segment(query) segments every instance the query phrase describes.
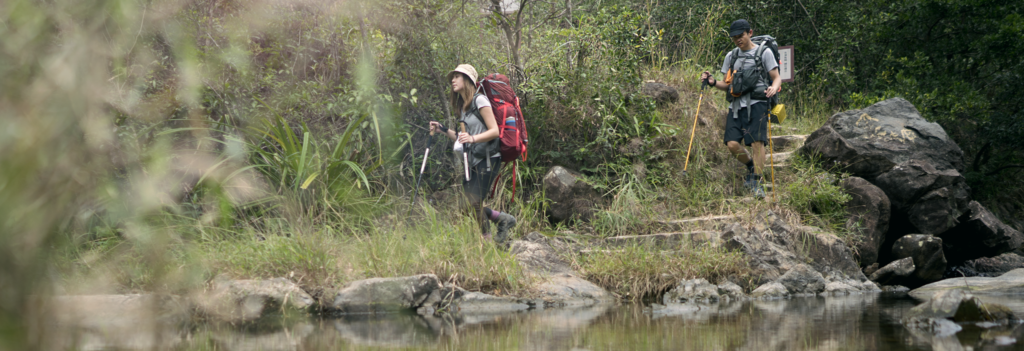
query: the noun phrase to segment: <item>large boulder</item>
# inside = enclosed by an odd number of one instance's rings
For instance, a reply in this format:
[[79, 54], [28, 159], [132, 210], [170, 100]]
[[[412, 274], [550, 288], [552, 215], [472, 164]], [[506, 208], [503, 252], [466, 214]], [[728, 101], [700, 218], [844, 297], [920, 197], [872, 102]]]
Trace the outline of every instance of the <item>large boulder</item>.
[[792, 268], [776, 281], [784, 286], [789, 293], [795, 295], [813, 295], [824, 291], [827, 283], [821, 274], [815, 271], [811, 267], [801, 264]]
[[795, 230], [790, 248], [796, 252], [802, 254], [808, 262], [807, 264], [822, 274], [841, 280], [852, 280], [863, 281], [867, 279], [854, 258], [852, 250], [846, 245], [844, 241], [835, 235], [820, 228], [808, 226], [797, 226]]
[[939, 291], [958, 289], [965, 289], [977, 296], [993, 295], [994, 296], [1010, 296], [1020, 300], [1019, 296], [1024, 296], [1024, 268], [1012, 270], [998, 277], [967, 277], [951, 278], [939, 281], [922, 286], [909, 292], [909, 295], [920, 300], [925, 300], [929, 298]]
[[599, 305], [612, 302], [616, 299], [611, 293], [595, 284], [570, 273], [563, 273], [545, 277], [541, 283], [535, 285], [530, 289], [544, 302], [544, 306], [551, 307], [585, 307]]
[[1020, 247], [1024, 236], [1018, 231], [1003, 223], [991, 212], [979, 203], [972, 200], [967, 206], [965, 214], [959, 220], [960, 224], [954, 228], [939, 235], [944, 241], [950, 261], [957, 263], [967, 260], [982, 257], [993, 257], [1003, 253], [1012, 251]]
[[856, 235], [856, 243], [857, 253], [861, 267], [867, 267], [877, 262], [878, 258], [878, 252], [881, 247], [888, 229], [891, 211], [891, 204], [884, 191], [861, 177], [850, 177], [842, 181], [841, 185], [846, 193], [851, 195], [851, 200], [846, 204], [848, 213], [846, 227], [852, 235]]
[[957, 322], [1007, 322], [1014, 319], [1013, 314], [1007, 307], [994, 304], [987, 304], [964, 289], [941, 290], [934, 294], [930, 299], [910, 310], [909, 318], [918, 318], [950, 319]]
[[737, 223], [728, 225], [720, 236], [722, 247], [743, 252], [754, 272], [761, 280], [753, 283], [760, 284], [776, 279], [786, 272], [800, 264], [806, 263], [812, 268], [823, 275], [827, 275], [837, 280], [850, 280], [863, 281], [867, 279], [854, 260], [851, 250], [835, 235], [814, 227], [799, 226], [795, 228], [787, 224], [777, 215], [770, 211], [764, 211], [753, 224], [750, 230]]
[[702, 278], [697, 279], [683, 280], [675, 287], [671, 289], [663, 295], [662, 303], [667, 305], [674, 303], [717, 303], [720, 298], [718, 286], [714, 285]]
[[995, 257], [984, 257], [964, 262], [965, 266], [977, 274], [987, 276], [998, 276], [1015, 269], [1024, 268], [1024, 257], [1014, 252], [1008, 252]]
[[742, 252], [748, 260], [748, 265], [752, 268], [752, 272], [759, 280], [752, 283], [760, 285], [776, 279], [782, 275], [785, 271], [801, 262], [800, 258], [783, 244], [770, 240], [748, 230], [738, 222], [726, 226], [720, 236], [723, 247], [727, 249]]
[[885, 191], [894, 208], [902, 215], [906, 215], [909, 222], [916, 228], [918, 233], [929, 234], [940, 234], [959, 224], [958, 218], [966, 211], [970, 200], [970, 190], [960, 173], [952, 169], [939, 170], [932, 164], [917, 160], [911, 160], [894, 167], [887, 172], [877, 177], [875, 184]]
[[915, 267], [913, 276], [918, 281], [916, 285], [936, 281], [941, 279], [946, 268], [947, 262], [943, 253], [943, 248], [942, 239], [931, 235], [914, 234], [904, 236], [897, 240], [892, 249], [892, 256], [897, 259], [911, 258]]
[[337, 292], [329, 309], [336, 313], [380, 313], [410, 311], [420, 307], [434, 291], [441, 287], [440, 281], [434, 274], [423, 274], [408, 277], [388, 278], [374, 278], [353, 282]]
[[658, 105], [664, 105], [677, 102], [679, 98], [679, 94], [677, 89], [663, 83], [648, 81], [643, 86], [641, 91], [645, 95], [652, 97]]
[[771, 282], [760, 286], [751, 292], [751, 297], [757, 299], [775, 299], [788, 297], [789, 295], [788, 289], [780, 283], [776, 282]]
[[600, 194], [589, 184], [583, 178], [580, 174], [560, 166], [553, 166], [543, 178], [543, 187], [547, 198], [552, 202], [546, 213], [555, 223], [573, 220], [589, 221], [593, 214], [595, 205], [601, 200]]
[[818, 159], [828, 167], [833, 166], [869, 181], [883, 190], [892, 205], [891, 222], [878, 258], [881, 263], [890, 262], [887, 247], [900, 237], [910, 233], [932, 234], [941, 237], [944, 241], [946, 258], [955, 264], [978, 257], [989, 257], [1018, 248], [1022, 240], [1020, 233], [1008, 227], [980, 205], [971, 202], [970, 189], [961, 173], [964, 168], [963, 152], [936, 123], [925, 121], [913, 105], [904, 99], [896, 98], [877, 103], [861, 110], [851, 110], [833, 115], [825, 125], [810, 135], [799, 153]]
[[817, 157], [825, 163], [835, 165], [852, 174], [870, 180], [888, 171], [896, 165], [912, 160], [919, 160], [932, 165], [937, 169], [963, 171], [963, 151], [955, 144], [938, 124], [926, 121], [911, 103], [901, 97], [880, 102], [860, 110], [851, 110], [835, 114], [819, 129], [809, 136], [800, 152]]
[[742, 300], [747, 298], [747, 296], [743, 291], [742, 287], [737, 284], [727, 280], [717, 285], [719, 298], [724, 302], [737, 301]]
[[557, 240], [545, 238], [540, 233], [532, 232], [527, 235], [527, 241], [514, 241], [511, 246], [511, 251], [514, 257], [531, 277], [534, 283], [530, 289], [540, 300], [545, 307], [585, 307], [603, 304], [614, 300], [614, 296], [606, 290], [576, 275], [564, 260], [560, 258], [552, 246], [558, 246], [560, 251], [570, 250]]

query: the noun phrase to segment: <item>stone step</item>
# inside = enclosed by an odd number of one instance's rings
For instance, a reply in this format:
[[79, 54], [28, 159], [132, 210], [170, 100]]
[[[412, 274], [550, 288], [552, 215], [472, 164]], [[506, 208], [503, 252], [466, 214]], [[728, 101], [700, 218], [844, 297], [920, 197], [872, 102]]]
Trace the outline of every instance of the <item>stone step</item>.
[[808, 135], [782, 135], [780, 136], [772, 136], [771, 141], [773, 148], [776, 152], [779, 152], [787, 149], [792, 150], [798, 148], [803, 145]]
[[795, 152], [789, 151], [791, 152], [779, 152], [772, 154], [766, 154], [765, 159], [766, 163], [778, 168], [786, 168], [790, 166], [790, 160]]
[[714, 243], [718, 241], [718, 232], [712, 231], [694, 231], [690, 232], [683, 232], [661, 233], [645, 235], [621, 236], [606, 238], [605, 242], [610, 245], [618, 245], [637, 244], [650, 245], [661, 248], [675, 248], [684, 243], [696, 244], [709, 243]]
[[682, 232], [696, 230], [721, 230], [726, 224], [737, 221], [741, 217], [734, 215], [719, 215], [715, 216], [700, 217], [681, 219], [656, 221], [656, 224], [660, 225], [669, 230], [676, 232]]

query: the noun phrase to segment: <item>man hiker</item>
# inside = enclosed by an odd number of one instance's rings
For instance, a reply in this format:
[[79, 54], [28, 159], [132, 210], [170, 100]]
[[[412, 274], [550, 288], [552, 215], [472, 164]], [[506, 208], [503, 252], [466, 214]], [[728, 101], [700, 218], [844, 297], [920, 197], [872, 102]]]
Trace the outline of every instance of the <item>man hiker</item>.
[[[767, 130], [769, 105], [768, 100], [781, 90], [781, 81], [779, 77], [778, 62], [771, 50], [762, 50], [760, 59], [755, 58], [758, 47], [751, 40], [753, 31], [748, 21], [740, 19], [733, 22], [728, 30], [733, 42], [739, 49], [731, 51], [725, 58], [721, 71], [725, 75], [725, 79], [721, 81], [713, 77], [711, 73], [706, 71], [701, 74], [701, 80], [716, 88], [727, 92], [727, 98], [731, 101], [724, 134], [724, 141], [731, 153], [747, 167], [748, 173], [745, 180], [745, 186], [758, 198], [763, 198], [765, 194], [762, 183], [765, 155], [764, 146], [767, 142]], [[752, 146], [752, 157], [740, 143], [741, 139], [746, 146]], [[766, 81], [760, 72], [767, 72], [771, 82]], [[757, 68], [759, 62], [763, 71]], [[732, 56], [738, 53], [737, 58]]]

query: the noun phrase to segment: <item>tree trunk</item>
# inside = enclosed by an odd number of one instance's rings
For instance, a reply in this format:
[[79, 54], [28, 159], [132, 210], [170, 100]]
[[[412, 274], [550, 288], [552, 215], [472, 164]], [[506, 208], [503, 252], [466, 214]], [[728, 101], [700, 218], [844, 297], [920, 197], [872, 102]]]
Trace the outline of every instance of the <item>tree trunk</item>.
[[519, 7], [516, 12], [514, 20], [504, 13], [502, 5], [502, 0], [490, 0], [491, 4], [491, 10], [504, 34], [507, 42], [512, 70], [509, 75], [512, 82], [513, 86], [517, 85], [524, 77], [523, 67], [519, 51], [522, 43], [522, 29], [523, 23], [522, 19], [523, 13], [530, 0], [520, 0]]

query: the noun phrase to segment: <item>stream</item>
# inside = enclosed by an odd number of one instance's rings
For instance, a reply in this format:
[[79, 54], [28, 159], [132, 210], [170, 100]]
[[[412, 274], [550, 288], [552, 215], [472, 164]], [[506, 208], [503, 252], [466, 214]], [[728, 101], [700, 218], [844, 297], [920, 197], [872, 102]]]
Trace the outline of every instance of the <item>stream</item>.
[[410, 314], [336, 316], [332, 317], [278, 316], [245, 325], [207, 324], [158, 328], [158, 332], [127, 337], [87, 331], [77, 333], [78, 350], [132, 349], [215, 350], [364, 350], [391, 349], [420, 350], [1009, 350], [1024, 349], [1024, 328], [1019, 325], [986, 328], [964, 324], [963, 330], [951, 335], [935, 335], [909, 330], [898, 323], [916, 303], [911, 298], [884, 294], [866, 294], [837, 297], [808, 297], [769, 301], [745, 301], [706, 306], [679, 305], [668, 307], [627, 304], [609, 305], [580, 309], [548, 309], [508, 314], [426, 317]]

